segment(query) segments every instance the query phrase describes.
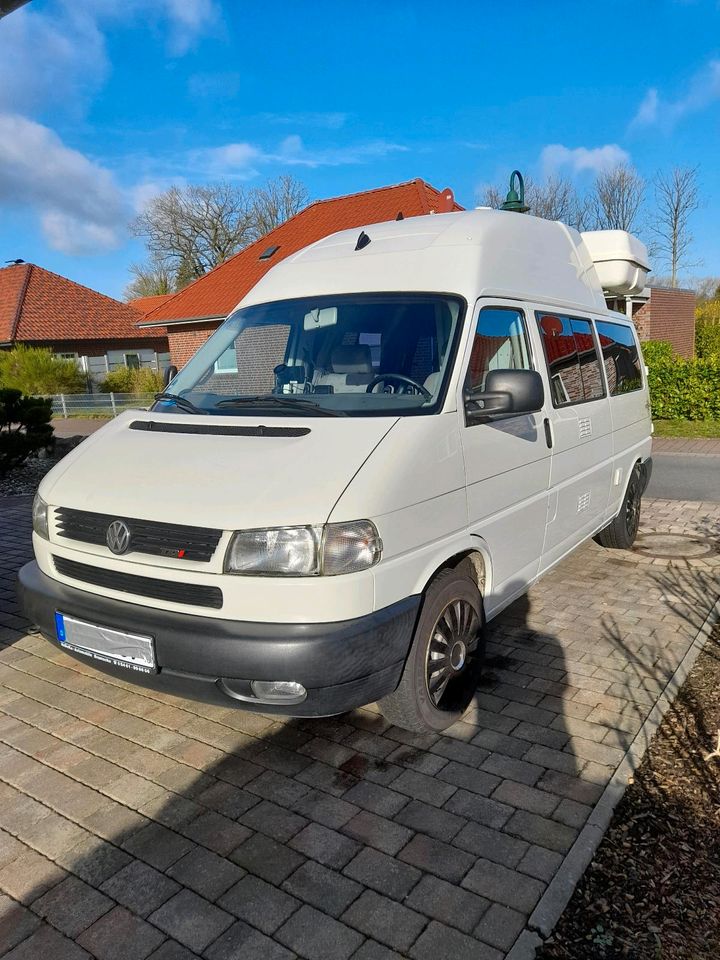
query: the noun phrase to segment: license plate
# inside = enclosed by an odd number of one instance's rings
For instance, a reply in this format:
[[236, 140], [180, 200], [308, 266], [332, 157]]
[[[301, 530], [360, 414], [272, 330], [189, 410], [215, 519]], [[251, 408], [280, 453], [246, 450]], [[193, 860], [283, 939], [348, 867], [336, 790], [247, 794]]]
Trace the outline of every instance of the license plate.
[[154, 651], [153, 638], [93, 624], [56, 612], [55, 616], [57, 639], [64, 648], [102, 662], [120, 666], [142, 673], [157, 673]]

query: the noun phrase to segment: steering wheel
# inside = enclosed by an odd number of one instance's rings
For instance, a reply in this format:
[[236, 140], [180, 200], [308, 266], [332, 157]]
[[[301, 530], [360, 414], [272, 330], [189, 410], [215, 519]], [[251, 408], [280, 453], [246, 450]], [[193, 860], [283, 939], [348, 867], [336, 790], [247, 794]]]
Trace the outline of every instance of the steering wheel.
[[374, 391], [374, 387], [383, 382], [396, 381], [404, 385], [414, 388], [413, 391], [403, 390], [397, 391], [401, 393], [409, 393], [417, 391], [426, 399], [432, 399], [432, 394], [425, 387], [409, 377], [400, 374], [386, 373], [373, 378], [366, 388], [366, 392], [371, 393]]

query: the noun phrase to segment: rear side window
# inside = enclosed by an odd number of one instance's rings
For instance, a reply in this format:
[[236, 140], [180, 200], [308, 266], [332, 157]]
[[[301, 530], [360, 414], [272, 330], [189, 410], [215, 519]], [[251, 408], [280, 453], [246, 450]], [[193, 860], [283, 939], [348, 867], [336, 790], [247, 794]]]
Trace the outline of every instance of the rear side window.
[[611, 396], [631, 392], [642, 388], [642, 380], [641, 365], [638, 347], [632, 329], [627, 326], [609, 322], [595, 321], [609, 389]]
[[513, 308], [487, 307], [480, 311], [469, 364], [466, 384], [468, 389], [477, 390], [483, 389], [486, 375], [490, 370], [503, 369], [532, 370], [523, 315]]
[[556, 407], [598, 399], [605, 396], [600, 365], [590, 320], [553, 314], [537, 313], [537, 320], [549, 371], [553, 404]]

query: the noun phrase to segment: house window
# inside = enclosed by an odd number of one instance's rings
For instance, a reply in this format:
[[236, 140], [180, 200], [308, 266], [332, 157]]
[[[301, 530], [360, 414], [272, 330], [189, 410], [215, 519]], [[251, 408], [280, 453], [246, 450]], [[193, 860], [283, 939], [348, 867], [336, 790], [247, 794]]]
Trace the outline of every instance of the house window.
[[56, 354], [55, 353], [56, 358], [63, 360], [71, 360], [77, 363], [79, 358], [77, 353], [73, 352], [61, 352]]
[[234, 341], [220, 356], [214, 365], [214, 369], [215, 373], [238, 373], [237, 355]]
[[124, 356], [125, 366], [130, 369], [139, 369], [141, 365], [140, 358], [139, 354], [135, 353], [125, 353]]
[[550, 376], [552, 401], [555, 407], [598, 399], [604, 396], [604, 389], [591, 321], [563, 316], [537, 313], [537, 319]]

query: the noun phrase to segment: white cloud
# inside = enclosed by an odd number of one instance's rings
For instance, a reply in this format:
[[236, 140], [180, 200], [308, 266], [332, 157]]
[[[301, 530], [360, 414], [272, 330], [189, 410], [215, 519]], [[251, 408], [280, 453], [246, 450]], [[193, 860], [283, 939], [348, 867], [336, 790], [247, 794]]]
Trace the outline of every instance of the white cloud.
[[51, 247], [69, 254], [100, 252], [117, 246], [125, 239], [128, 210], [125, 198], [108, 170], [93, 162], [81, 153], [66, 146], [55, 133], [48, 128], [18, 115], [0, 113], [0, 205], [25, 207], [34, 210], [39, 217], [46, 238]]
[[631, 123], [631, 128], [639, 128], [657, 126], [667, 131], [672, 130], [675, 125], [686, 116], [700, 112], [720, 100], [720, 60], [714, 58], [692, 77], [685, 94], [673, 100], [664, 100], [659, 94], [656, 88], [650, 88], [643, 99]]
[[588, 171], [598, 173], [612, 168], [621, 163], [629, 162], [629, 154], [616, 144], [607, 144], [599, 147], [591, 148], [582, 147], [570, 148], [560, 144], [552, 144], [543, 148], [540, 157], [541, 166], [545, 175], [551, 174], [567, 166], [573, 174]]
[[193, 152], [190, 159], [193, 165], [212, 175], [248, 179], [257, 176], [262, 166], [298, 166], [310, 168], [362, 164], [394, 152], [405, 152], [408, 147], [382, 140], [376, 140], [339, 147], [308, 149], [299, 135], [293, 134], [283, 139], [275, 150], [267, 150], [246, 142], [232, 143], [217, 147]]
[[19, 9], [3, 21], [0, 31], [0, 109], [27, 112], [50, 105], [58, 105], [71, 114], [81, 114], [88, 101], [105, 80], [110, 68], [104, 31], [114, 25], [139, 25], [156, 30], [163, 39], [169, 56], [182, 56], [202, 37], [217, 31], [221, 19], [216, 0], [122, 0], [94, 0], [87, 2], [72, 0], [51, 0], [45, 9], [39, 11], [30, 6]]

